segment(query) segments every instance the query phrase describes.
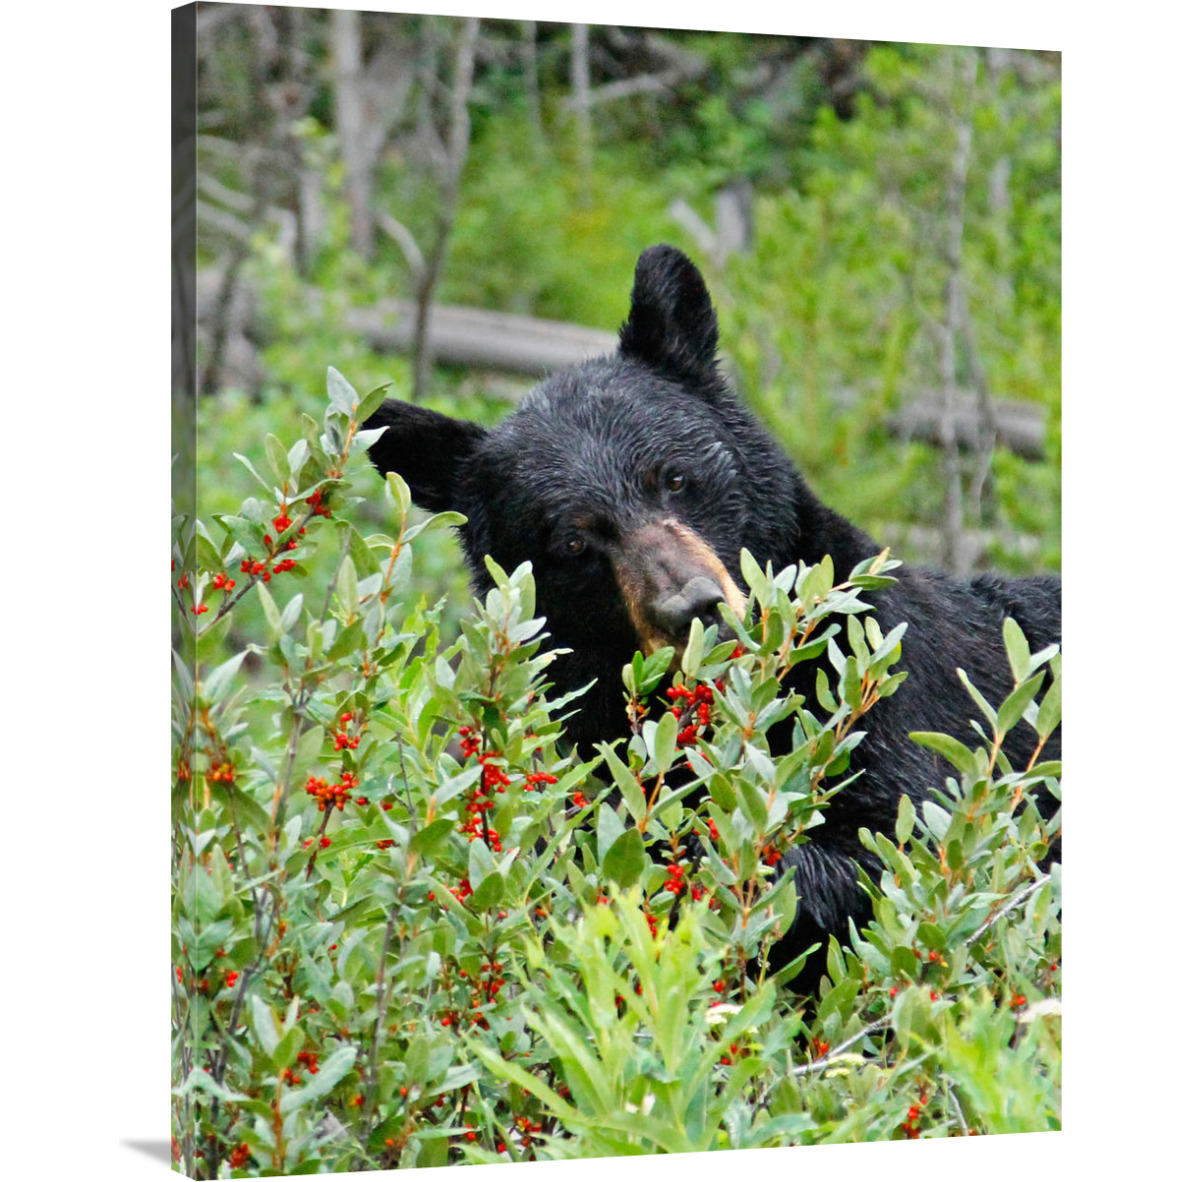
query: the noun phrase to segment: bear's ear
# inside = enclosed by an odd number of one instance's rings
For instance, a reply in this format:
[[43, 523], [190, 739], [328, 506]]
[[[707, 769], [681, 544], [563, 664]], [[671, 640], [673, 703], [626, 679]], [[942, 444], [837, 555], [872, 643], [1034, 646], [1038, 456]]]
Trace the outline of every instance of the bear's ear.
[[715, 374], [718, 331], [715, 312], [704, 281], [699, 271], [686, 255], [671, 246], [659, 245], [645, 250], [639, 258], [635, 272], [629, 318], [620, 330], [620, 354], [682, 377], [706, 376]]
[[365, 430], [383, 426], [387, 428], [368, 450], [369, 458], [383, 475], [393, 469], [408, 483], [414, 503], [431, 512], [440, 512], [456, 508], [457, 486], [461, 467], [486, 433], [486, 428], [471, 422], [453, 418], [418, 406], [395, 400], [388, 400], [362, 425]]

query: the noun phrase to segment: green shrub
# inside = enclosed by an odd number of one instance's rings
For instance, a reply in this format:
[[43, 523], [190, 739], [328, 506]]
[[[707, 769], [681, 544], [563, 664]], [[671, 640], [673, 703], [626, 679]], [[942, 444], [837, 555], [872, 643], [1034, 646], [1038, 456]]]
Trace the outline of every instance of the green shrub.
[[[1010, 769], [999, 746], [1006, 729], [1033, 724], [1044, 737], [1058, 724], [1058, 656], [1030, 653], [1016, 626], [1006, 625], [1015, 690], [1004, 704], [980, 702], [982, 747], [974, 753], [943, 736], [918, 736], [958, 770], [919, 813], [903, 799], [894, 835], [862, 835], [883, 860], [870, 929], [826, 950], [829, 977], [814, 1000], [792, 991], [799, 962], [771, 973], [766, 954], [794, 918], [795, 887], [776, 864], [819, 823], [843, 780], [861, 716], [897, 686], [902, 629], [883, 637], [861, 594], [890, 579], [883, 555], [835, 587], [830, 564], [765, 572], [743, 555], [752, 600], [735, 645], [696, 625], [677, 667], [670, 649], [634, 661], [622, 674], [633, 737], [580, 758], [563, 741], [562, 718], [576, 703], [547, 696], [548, 653], [527, 566], [508, 574], [489, 562], [496, 588], [464, 620], [453, 642], [441, 638], [439, 606], [407, 601], [416, 546], [458, 515], [411, 522], [406, 484], [387, 477], [388, 534], [358, 531], [350, 488], [371, 439], [357, 427], [383, 398], [385, 386], [361, 398], [331, 370], [328, 413], [289, 448], [269, 436], [261, 495], [209, 520], [175, 519], [174, 590], [182, 640], [174, 664], [173, 922], [174, 1154], [185, 1173], [202, 1178], [1049, 1129], [1059, 1127], [1059, 868], [1043, 869], [1058, 823], [1030, 804], [1035, 786], [1057, 799], [1057, 764]], [[823, 718], [781, 688], [788, 668], [814, 662]], [[791, 728], [792, 750], [773, 756], [766, 733], [777, 722]], [[236, 613], [254, 601], [253, 631], [230, 632]]]

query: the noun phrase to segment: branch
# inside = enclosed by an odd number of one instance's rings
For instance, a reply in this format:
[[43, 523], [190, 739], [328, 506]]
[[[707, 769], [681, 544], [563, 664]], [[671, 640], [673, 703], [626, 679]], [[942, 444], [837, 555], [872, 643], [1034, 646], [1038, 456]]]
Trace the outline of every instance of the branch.
[[411, 230], [392, 215], [376, 210], [375, 217], [380, 228], [393, 239], [400, 249], [409, 268], [416, 286], [421, 282], [426, 269], [426, 261]]
[[431, 359], [429, 343], [430, 312], [436, 286], [441, 272], [456, 210], [460, 179], [468, 154], [471, 121], [468, 105], [473, 79], [477, 43], [480, 27], [479, 18], [468, 18], [461, 28], [456, 51], [451, 108], [451, 124], [436, 224], [436, 234], [417, 289], [417, 312], [414, 337], [412, 401], [420, 402], [425, 394]]
[[668, 93], [680, 82], [689, 80], [694, 74], [681, 68], [673, 67], [654, 74], [646, 74], [619, 80], [588, 90], [584, 96], [573, 95], [563, 99], [563, 104], [567, 109], [588, 108], [640, 93]]
[[972, 934], [966, 942], [966, 947], [971, 946], [1002, 919], [1006, 915], [1021, 905], [1029, 898], [1050, 881], [1050, 874], [1042, 876], [1011, 898], [1007, 904], [999, 911], [994, 914]]
[[830, 1050], [823, 1056], [810, 1063], [793, 1068], [793, 1075], [802, 1076], [824, 1070], [833, 1063], [831, 1061], [854, 1046], [863, 1038], [881, 1031], [889, 1027], [892, 1019], [888, 1015], [870, 1024], [857, 1033]]

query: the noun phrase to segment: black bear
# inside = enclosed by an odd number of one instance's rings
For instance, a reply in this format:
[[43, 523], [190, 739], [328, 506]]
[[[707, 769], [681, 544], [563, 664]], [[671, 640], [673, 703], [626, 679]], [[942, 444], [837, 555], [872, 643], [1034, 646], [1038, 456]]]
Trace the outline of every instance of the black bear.
[[[717, 365], [717, 319], [705, 283], [690, 259], [669, 246], [646, 249], [637, 263], [629, 312], [615, 354], [579, 364], [542, 381], [503, 423], [491, 429], [391, 399], [364, 426], [388, 428], [369, 450], [379, 471], [399, 471], [420, 507], [433, 511], [457, 509], [468, 517], [460, 532], [478, 593], [491, 587], [482, 557], [489, 553], [507, 570], [529, 559], [536, 578], [538, 615], [545, 615], [553, 645], [572, 650], [551, 667], [558, 692], [595, 682], [567, 732], [577, 742], [612, 739], [628, 733], [619, 673], [635, 651], [683, 642], [693, 617], [716, 623], [721, 601], [743, 613], [742, 547], [775, 568], [831, 556], [838, 581], [882, 547], [814, 497], [795, 467], [730, 389]], [[942, 731], [976, 746], [968, 721], [976, 709], [954, 671], [960, 665], [989, 700], [999, 703], [1012, 687], [1003, 643], [1002, 620], [1013, 616], [1036, 651], [1060, 639], [1060, 583], [1053, 575], [1016, 580], [991, 575], [963, 578], [902, 566], [894, 585], [869, 595], [884, 633], [900, 621], [908, 621], [901, 665], [909, 674], [895, 695], [878, 704], [862, 721], [867, 732], [850, 765], [863, 774], [834, 798], [810, 842], [792, 851], [800, 903], [796, 925], [775, 959], [781, 963], [800, 949], [869, 917], [854, 863], [873, 864], [858, 838], [859, 826], [891, 833], [901, 793], [921, 798], [927, 786], [943, 780], [932, 755], [909, 740], [911, 730]], [[1015, 729], [1009, 757], [1025, 764], [1034, 748], [1032, 728]], [[1058, 758], [1057, 734], [1043, 756]]]

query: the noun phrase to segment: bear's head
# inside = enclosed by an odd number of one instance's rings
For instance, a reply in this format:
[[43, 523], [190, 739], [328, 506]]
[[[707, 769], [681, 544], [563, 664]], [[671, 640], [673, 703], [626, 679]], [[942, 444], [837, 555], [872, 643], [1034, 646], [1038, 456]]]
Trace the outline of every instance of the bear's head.
[[616, 354], [578, 364], [543, 380], [505, 421], [493, 429], [389, 399], [364, 426], [387, 428], [368, 453], [380, 472], [395, 470], [405, 479], [417, 504], [430, 511], [458, 510], [469, 519], [460, 531], [476, 590], [482, 594], [490, 585], [483, 559], [488, 553], [506, 570], [530, 560], [536, 578], [538, 615], [545, 615], [552, 645], [572, 650], [554, 666], [556, 684], [565, 691], [598, 679], [571, 731], [574, 738], [612, 738], [625, 727], [619, 671], [635, 651], [684, 644], [693, 618], [722, 625], [717, 606], [724, 602], [741, 615], [745, 600], [738, 554], [746, 546], [760, 562], [785, 563], [798, 529], [803, 488], [792, 465], [735, 397], [717, 367], [717, 318], [702, 276], [686, 255], [666, 245], [646, 249], [637, 263], [629, 313]]

